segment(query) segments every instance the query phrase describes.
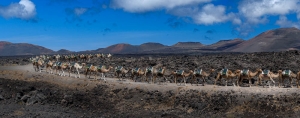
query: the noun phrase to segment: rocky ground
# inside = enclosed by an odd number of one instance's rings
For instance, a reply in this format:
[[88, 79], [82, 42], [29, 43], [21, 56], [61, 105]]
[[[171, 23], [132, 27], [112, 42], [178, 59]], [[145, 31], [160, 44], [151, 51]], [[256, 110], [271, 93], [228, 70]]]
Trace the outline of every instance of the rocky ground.
[[[188, 83], [187, 86], [174, 85], [172, 76], [167, 76], [169, 80], [166, 85], [150, 84], [143, 82], [133, 82], [128, 78], [123, 82], [117, 80], [112, 73], [107, 74], [107, 83], [102, 80], [96, 80], [84, 78], [62, 77], [55, 75], [51, 75], [44, 72], [40, 73], [33, 71], [32, 65], [27, 65], [30, 63], [27, 57], [0, 57], [0, 65], [0, 101], [0, 117], [296, 117], [300, 115], [299, 98], [298, 88], [278, 88], [276, 79], [276, 87], [270, 88], [263, 88], [259, 86], [250, 87], [245, 83], [240, 87], [229, 86], [225, 87], [223, 83], [213, 86], [214, 79], [217, 73], [212, 74], [207, 80], [207, 86], [192, 86]], [[167, 74], [174, 70], [182, 69], [185, 70], [192, 70], [196, 68], [202, 68], [206, 71], [213, 68], [218, 71], [225, 67], [233, 70], [238, 69], [248, 68], [253, 71], [257, 68], [267, 68], [274, 72], [280, 69], [284, 69], [288, 68], [295, 72], [299, 72], [300, 56], [300, 52], [296, 51], [287, 51], [289, 52], [263, 53], [254, 53], [240, 54], [234, 53], [212, 54], [186, 55], [113, 55], [113, 59], [93, 59], [88, 63], [99, 64], [103, 64], [113, 66], [121, 65], [127, 68], [153, 66], [167, 68]]]

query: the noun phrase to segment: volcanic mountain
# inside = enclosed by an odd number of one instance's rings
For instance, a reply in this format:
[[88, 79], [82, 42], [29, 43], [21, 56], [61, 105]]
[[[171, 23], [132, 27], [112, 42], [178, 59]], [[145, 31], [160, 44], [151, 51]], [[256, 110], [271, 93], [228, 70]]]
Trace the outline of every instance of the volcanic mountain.
[[73, 52], [65, 49], [61, 49], [59, 50], [55, 53], [62, 54], [71, 54], [75, 52]]
[[0, 41], [0, 56], [7, 56], [24, 55], [30, 55], [47, 54], [53, 54], [56, 53], [52, 50], [45, 48], [44, 47], [31, 44], [25, 43], [12, 43], [4, 41]]
[[199, 42], [179, 42], [175, 44], [171, 47], [187, 48], [198, 48], [204, 46], [204, 45]]
[[280, 29], [271, 30], [264, 32], [253, 38], [237, 45], [231, 48], [226, 49], [225, 51], [242, 52], [265, 52], [278, 51], [282, 51], [294, 49], [300, 49], [300, 30], [296, 28], [278, 28]]
[[200, 50], [215, 51], [224, 51], [225, 49], [233, 47], [244, 42], [244, 40], [240, 39], [235, 39], [231, 40], [221, 40], [213, 44], [205, 46], [201, 48], [200, 49]]

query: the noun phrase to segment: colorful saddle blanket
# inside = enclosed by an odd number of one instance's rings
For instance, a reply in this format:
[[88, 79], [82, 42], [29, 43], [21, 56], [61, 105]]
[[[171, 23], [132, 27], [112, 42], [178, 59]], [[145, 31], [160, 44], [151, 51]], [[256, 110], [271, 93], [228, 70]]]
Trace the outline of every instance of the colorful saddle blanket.
[[69, 64], [71, 65], [69, 66], [72, 66], [72, 68], [75, 64], [75, 62], [73, 62]]
[[241, 73], [243, 75], [247, 75], [249, 71], [249, 69], [243, 69]]
[[56, 62], [58, 63], [55, 65], [60, 66], [62, 65], [62, 62]]
[[195, 71], [194, 69], [194, 74], [199, 75], [201, 75], [202, 71], [202, 69], [196, 69]]
[[222, 69], [221, 72], [222, 75], [226, 75], [228, 71], [228, 69]]
[[262, 74], [265, 75], [269, 74], [270, 70], [265, 70], [267, 69], [263, 70]]
[[116, 71], [121, 71], [123, 68], [123, 66], [118, 66], [114, 69], [116, 69]]
[[151, 73], [153, 71], [153, 67], [147, 67], [146, 71], [147, 73]]
[[136, 68], [131, 71], [135, 73], [138, 72], [140, 68], [136, 67], [138, 68]]
[[157, 72], [157, 73], [162, 74], [164, 70], [163, 68], [159, 68]]
[[291, 72], [291, 70], [285, 70], [281, 73], [286, 76], [290, 76]]
[[185, 70], [177, 70], [176, 73], [178, 75], [183, 75], [184, 71]]
[[99, 64], [98, 69], [106, 68], [105, 65], [100, 65]]
[[87, 64], [86, 68], [89, 69], [94, 65], [91, 64]]

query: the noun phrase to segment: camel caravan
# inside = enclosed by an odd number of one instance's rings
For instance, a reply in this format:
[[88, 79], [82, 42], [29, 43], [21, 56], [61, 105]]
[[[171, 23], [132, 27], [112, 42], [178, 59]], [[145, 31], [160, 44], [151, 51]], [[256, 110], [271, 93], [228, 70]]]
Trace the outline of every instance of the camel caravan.
[[[193, 87], [193, 84], [197, 86], [201, 83], [204, 87], [209, 78], [214, 78], [214, 86], [218, 85], [222, 85], [227, 86], [229, 81], [233, 86], [246, 86], [242, 84], [248, 84], [249, 87], [260, 85], [264, 87], [267, 83], [270, 89], [272, 84], [274, 88], [276, 86], [275, 80], [278, 80], [278, 86], [279, 88], [288, 86], [293, 87], [292, 82], [296, 79], [296, 84], [299, 89], [300, 71], [295, 73], [288, 69], [283, 70], [279, 70], [275, 72], [268, 69], [257, 69], [253, 71], [249, 69], [243, 69], [231, 70], [227, 68], [217, 69], [219, 70], [214, 69], [204, 70], [200, 68], [188, 70], [169, 70], [165, 67], [159, 67], [151, 66], [143, 68], [137, 67], [131, 68], [127, 68], [123, 66], [117, 66], [113, 67], [108, 65], [96, 65], [88, 63], [91, 59], [96, 58], [105, 58], [109, 59], [113, 56], [110, 54], [104, 55], [106, 54], [78, 54], [76, 55], [72, 54], [70, 55], [57, 55], [49, 56], [43, 55], [30, 58], [33, 65], [33, 67], [36, 72], [40, 72], [44, 69], [46, 73], [53, 74], [60, 76], [67, 76], [71, 77], [80, 78], [80, 74], [84, 74], [86, 78], [94, 80], [102, 80], [107, 81], [106, 77], [109, 73], [120, 82], [125, 81], [129, 79], [134, 82], [143, 82], [151, 84], [171, 83], [175, 83], [175, 85], [182, 85], [186, 86], [187, 83], [190, 83]], [[285, 81], [289, 81], [289, 85], [284, 85]], [[256, 79], [256, 83], [252, 82]], [[101, 74], [101, 76], [97, 75]]]

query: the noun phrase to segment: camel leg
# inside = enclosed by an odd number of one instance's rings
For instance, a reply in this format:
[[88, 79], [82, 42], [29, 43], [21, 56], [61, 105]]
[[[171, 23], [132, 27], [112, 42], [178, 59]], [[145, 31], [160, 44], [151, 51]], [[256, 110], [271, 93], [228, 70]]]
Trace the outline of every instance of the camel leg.
[[214, 84], [215, 86], [217, 81], [220, 77], [220, 76], [218, 73], [216, 80], [215, 78], [215, 82]]
[[275, 81], [271, 78], [270, 78], [274, 85], [275, 88]]
[[289, 79], [291, 88], [293, 88], [292, 82], [292, 78], [290, 77]]
[[249, 87], [251, 87], [252, 82], [251, 84], [251, 78], [248, 78], [249, 83]]
[[105, 76], [103, 72], [102, 74], [103, 80], [106, 82]]
[[299, 88], [299, 81], [300, 79], [298, 77], [297, 82], [297, 88]]

